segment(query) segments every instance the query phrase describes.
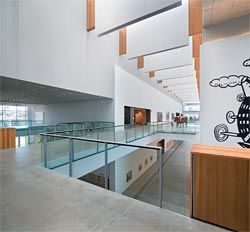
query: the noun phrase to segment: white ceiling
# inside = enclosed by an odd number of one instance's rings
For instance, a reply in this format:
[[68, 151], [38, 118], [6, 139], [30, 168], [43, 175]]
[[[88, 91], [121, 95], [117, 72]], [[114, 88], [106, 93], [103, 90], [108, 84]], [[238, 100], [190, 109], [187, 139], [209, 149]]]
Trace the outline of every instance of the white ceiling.
[[0, 76], [0, 102], [14, 102], [32, 104], [50, 104], [70, 102], [76, 101], [93, 100], [97, 100], [104, 99], [102, 97], [83, 93], [55, 87], [43, 85], [26, 81], [3, 77]]
[[250, 14], [250, 0], [203, 0], [203, 25], [204, 27], [215, 24], [227, 21], [236, 18]]

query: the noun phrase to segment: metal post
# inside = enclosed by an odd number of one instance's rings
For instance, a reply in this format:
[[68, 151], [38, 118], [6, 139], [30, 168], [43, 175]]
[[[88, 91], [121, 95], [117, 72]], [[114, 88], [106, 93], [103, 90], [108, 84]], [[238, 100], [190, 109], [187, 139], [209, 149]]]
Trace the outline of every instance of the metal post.
[[162, 147], [159, 151], [158, 149], [159, 165], [159, 207], [162, 208], [162, 200], [163, 196], [162, 181], [162, 171], [163, 159], [163, 155], [164, 151]]
[[153, 123], [153, 135], [154, 133], [154, 121]]
[[142, 125], [142, 137], [144, 137], [144, 125]]
[[136, 126], [134, 123], [135, 131], [135, 141], [137, 139], [137, 135]]
[[[97, 128], [97, 140], [99, 140], [99, 130]], [[97, 141], [97, 152], [99, 152], [99, 143]]]
[[159, 122], [157, 120], [157, 134], [159, 131]]
[[72, 177], [73, 175], [73, 168], [74, 152], [74, 144], [73, 139], [70, 138], [69, 141], [69, 176]]
[[127, 126], [129, 125], [125, 124], [125, 133], [126, 139], [126, 143], [128, 143], [128, 139]]
[[148, 130], [148, 137], [150, 134], [150, 123], [147, 124]]
[[31, 143], [30, 138], [30, 126], [28, 129], [28, 145], [32, 144]]
[[109, 144], [105, 143], [105, 189], [108, 189], [108, 145]]
[[113, 140], [116, 141], [115, 126], [114, 125], [113, 130]]
[[47, 147], [47, 136], [44, 136], [43, 139], [43, 151], [44, 163], [44, 167], [47, 168], [48, 168], [48, 156], [47, 158], [48, 154], [47, 150], [48, 152]]

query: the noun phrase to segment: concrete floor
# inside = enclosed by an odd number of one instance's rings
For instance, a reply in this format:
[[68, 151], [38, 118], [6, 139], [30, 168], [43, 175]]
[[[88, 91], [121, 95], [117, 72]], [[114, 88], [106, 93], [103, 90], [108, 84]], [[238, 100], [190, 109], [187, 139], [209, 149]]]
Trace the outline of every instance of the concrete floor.
[[0, 150], [0, 159], [1, 201], [0, 205], [1, 213], [1, 231], [222, 231], [222, 229], [208, 224], [185, 217], [143, 202], [126, 197], [121, 195], [63, 175], [59, 173], [40, 167], [40, 145], [35, 145], [16, 149]]

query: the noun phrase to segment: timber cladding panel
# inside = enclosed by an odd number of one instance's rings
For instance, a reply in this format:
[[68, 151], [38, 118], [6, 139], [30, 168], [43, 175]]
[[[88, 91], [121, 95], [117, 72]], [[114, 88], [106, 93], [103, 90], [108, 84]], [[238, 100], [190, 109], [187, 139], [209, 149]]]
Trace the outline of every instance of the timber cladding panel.
[[[192, 184], [193, 188], [192, 197], [192, 217], [205, 221], [227, 228], [238, 231], [249, 231], [250, 221], [250, 153], [248, 149], [238, 148], [240, 149], [232, 148], [231, 153], [226, 147], [225, 153], [224, 155], [222, 150], [218, 150], [221, 155], [209, 154], [209, 150], [205, 155], [205, 150], [201, 154], [192, 151]], [[213, 153], [218, 148], [214, 147]], [[210, 149], [212, 146], [206, 146]]]
[[14, 128], [0, 128], [0, 149], [15, 148], [16, 146], [16, 129]]

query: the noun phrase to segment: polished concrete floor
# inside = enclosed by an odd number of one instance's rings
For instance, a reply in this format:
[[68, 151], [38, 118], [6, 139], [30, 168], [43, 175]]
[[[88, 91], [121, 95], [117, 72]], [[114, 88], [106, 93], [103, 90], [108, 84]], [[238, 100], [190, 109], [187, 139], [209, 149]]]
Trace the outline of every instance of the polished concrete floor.
[[140, 201], [129, 198], [78, 180], [63, 175], [54, 171], [48, 170], [40, 166], [40, 145], [0, 151], [0, 159], [1, 201], [0, 205], [1, 211], [1, 231], [222, 231], [222, 229], [205, 223], [188, 218]]

